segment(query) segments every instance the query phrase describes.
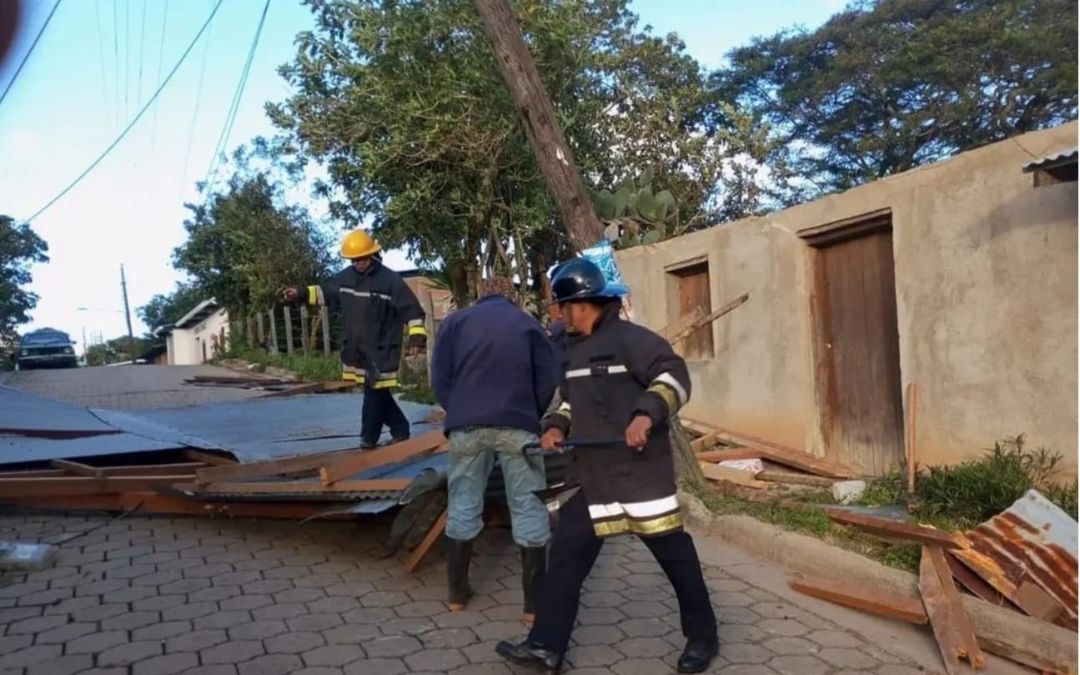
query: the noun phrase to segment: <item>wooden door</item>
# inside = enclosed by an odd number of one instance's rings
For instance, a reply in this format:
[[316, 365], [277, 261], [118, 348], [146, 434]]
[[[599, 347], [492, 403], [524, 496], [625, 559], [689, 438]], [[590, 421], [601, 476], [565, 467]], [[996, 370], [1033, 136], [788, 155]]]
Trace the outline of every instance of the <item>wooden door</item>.
[[873, 228], [854, 228], [852, 238], [832, 236], [818, 246], [814, 256], [814, 313], [818, 400], [822, 434], [827, 455], [870, 475], [879, 475], [899, 466], [903, 459], [903, 415], [891, 222], [887, 219]]
[[[712, 311], [709, 276], [707, 262], [681, 269], [676, 273], [678, 290], [678, 316], [683, 317], [691, 314], [699, 307], [705, 315]], [[688, 360], [713, 358], [713, 343], [712, 324], [708, 323], [692, 333], [676, 346], [677, 352]]]

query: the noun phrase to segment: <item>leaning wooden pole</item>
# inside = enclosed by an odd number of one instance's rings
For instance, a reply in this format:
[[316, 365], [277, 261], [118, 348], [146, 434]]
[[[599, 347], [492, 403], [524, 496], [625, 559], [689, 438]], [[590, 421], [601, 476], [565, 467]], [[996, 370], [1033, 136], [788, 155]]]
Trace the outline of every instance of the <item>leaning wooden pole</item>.
[[[497, 63], [517, 108], [525, 131], [574, 248], [579, 252], [601, 241], [604, 236], [604, 228], [597, 216], [582, 181], [569, 146], [557, 122], [552, 104], [535, 63], [524, 41], [520, 26], [508, 0], [475, 0], [475, 4], [495, 53]], [[704, 486], [705, 479], [690, 447], [689, 440], [677, 417], [673, 414], [670, 429], [677, 470], [682, 481], [698, 487]]]
[[583, 184], [569, 146], [557, 122], [550, 98], [544, 86], [535, 63], [524, 41], [517, 18], [507, 0], [475, 0], [476, 6], [494, 50], [498, 65], [518, 110], [524, 128], [545, 180], [555, 199], [555, 203], [575, 249], [581, 251], [601, 241], [605, 233]]

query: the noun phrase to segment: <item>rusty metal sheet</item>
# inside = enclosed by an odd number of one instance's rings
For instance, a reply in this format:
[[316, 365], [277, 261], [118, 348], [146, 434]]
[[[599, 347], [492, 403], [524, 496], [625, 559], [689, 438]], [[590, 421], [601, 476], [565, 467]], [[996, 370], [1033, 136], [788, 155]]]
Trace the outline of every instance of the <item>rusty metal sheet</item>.
[[955, 551], [955, 555], [998, 591], [1011, 600], [1016, 600], [1018, 588], [1026, 579], [1034, 583], [1064, 607], [1064, 615], [1055, 623], [1076, 630], [1077, 626], [1077, 522], [1035, 490], [1030, 490], [1007, 510], [966, 533], [973, 548]]

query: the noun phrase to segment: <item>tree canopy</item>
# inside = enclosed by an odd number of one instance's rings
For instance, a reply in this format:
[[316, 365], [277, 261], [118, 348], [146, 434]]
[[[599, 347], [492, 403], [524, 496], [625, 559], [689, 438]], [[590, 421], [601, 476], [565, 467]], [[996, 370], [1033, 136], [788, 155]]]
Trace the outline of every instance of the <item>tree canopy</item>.
[[30, 320], [29, 312], [37, 305], [38, 296], [25, 288], [32, 280], [30, 268], [33, 264], [47, 262], [47, 244], [31, 228], [27, 223], [17, 224], [11, 217], [0, 215], [0, 343], [12, 343], [16, 338], [16, 327]]
[[1077, 116], [1077, 4], [1070, 0], [858, 0], [814, 31], [787, 31], [756, 39], [730, 53], [730, 67], [714, 75], [714, 82], [738, 105], [770, 125], [812, 192], [838, 190], [893, 174], [1022, 132], [1057, 125]]
[[152, 334], [153, 329], [176, 322], [200, 302], [208, 298], [206, 292], [198, 286], [190, 283], [179, 283], [172, 292], [154, 295], [145, 305], [138, 308], [137, 313]]
[[[471, 0], [407, 0], [391, 3], [374, 0], [306, 0], [316, 17], [316, 30], [298, 36], [298, 56], [281, 71], [296, 93], [286, 101], [267, 106], [272, 120], [288, 134], [299, 154], [326, 167], [327, 175], [317, 192], [330, 203], [332, 215], [351, 228], [368, 222], [385, 247], [405, 246], [421, 265], [444, 264], [459, 303], [474, 289], [483, 268], [505, 267], [535, 281], [566, 249], [566, 241], [514, 108]], [[679, 204], [678, 230], [702, 225], [724, 199], [725, 164], [739, 153], [753, 153], [760, 137], [710, 90], [705, 73], [676, 37], [659, 38], [639, 27], [625, 0], [600, 0], [588, 3], [523, 0], [515, 5], [528, 43], [585, 180], [595, 189], [613, 186], [650, 168]]]

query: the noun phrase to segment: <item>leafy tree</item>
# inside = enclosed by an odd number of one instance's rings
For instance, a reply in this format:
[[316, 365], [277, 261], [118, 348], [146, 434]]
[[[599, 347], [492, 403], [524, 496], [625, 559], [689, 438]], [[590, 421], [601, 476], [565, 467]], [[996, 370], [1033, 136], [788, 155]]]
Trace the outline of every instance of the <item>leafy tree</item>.
[[129, 362], [140, 357], [148, 349], [152, 346], [153, 341], [145, 338], [137, 338], [129, 339], [126, 335], [100, 343], [89, 345], [86, 350], [86, 366], [102, 366], [117, 363]]
[[[184, 224], [189, 239], [173, 251], [173, 266], [188, 274], [192, 280], [189, 289], [199, 289], [206, 296], [212, 296], [236, 313], [268, 306], [276, 301], [278, 289], [286, 285], [303, 284], [324, 278], [332, 262], [324, 235], [303, 207], [284, 203], [285, 186], [273, 168], [256, 169], [250, 164], [251, 154], [242, 148], [235, 153], [236, 168], [222, 191], [209, 194], [205, 203], [200, 205], [186, 204], [192, 215]], [[184, 293], [199, 294], [191, 290], [181, 292], [173, 300], [186, 300]], [[156, 313], [164, 303], [160, 303], [151, 308]]]
[[[329, 202], [331, 214], [350, 227], [369, 222], [385, 246], [406, 246], [422, 266], [444, 266], [457, 303], [464, 305], [484, 269], [507, 268], [537, 282], [549, 264], [566, 253], [567, 245], [547, 191], [471, 0], [305, 0], [316, 16], [316, 29], [298, 36], [298, 57], [280, 71], [296, 92], [288, 101], [267, 106], [270, 117], [295, 143], [295, 151], [327, 168], [316, 193]], [[675, 37], [657, 38], [639, 27], [625, 0], [582, 2], [522, 0], [515, 5], [525, 34], [584, 177], [595, 186], [611, 186], [650, 167], [675, 196], [683, 229], [702, 224], [716, 199], [724, 161], [753, 148], [754, 138], [735, 135], [734, 111], [721, 105], [701, 69]]]
[[715, 84], [731, 98], [773, 126], [797, 168], [811, 182], [800, 185], [813, 191], [839, 190], [899, 172], [1025, 131], [1057, 125], [1077, 116], [1077, 3], [1067, 0], [857, 0], [818, 29], [781, 32], [731, 51], [729, 68], [716, 75]]
[[154, 295], [145, 305], [137, 309], [139, 315], [151, 333], [154, 329], [177, 321], [200, 302], [209, 297], [205, 291], [198, 286], [188, 283], [179, 283], [170, 293]]
[[38, 296], [25, 288], [31, 281], [30, 269], [33, 264], [47, 262], [47, 244], [31, 228], [27, 223], [17, 224], [11, 217], [0, 215], [0, 353], [0, 366], [10, 366], [10, 360], [3, 355], [10, 353], [17, 340], [16, 327], [30, 320], [29, 313], [37, 304]]

